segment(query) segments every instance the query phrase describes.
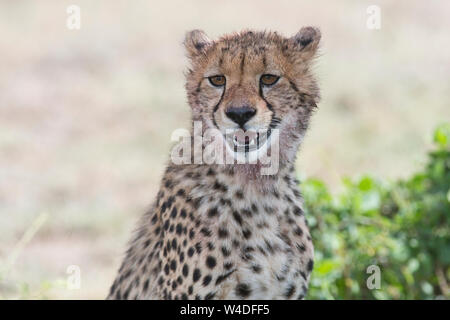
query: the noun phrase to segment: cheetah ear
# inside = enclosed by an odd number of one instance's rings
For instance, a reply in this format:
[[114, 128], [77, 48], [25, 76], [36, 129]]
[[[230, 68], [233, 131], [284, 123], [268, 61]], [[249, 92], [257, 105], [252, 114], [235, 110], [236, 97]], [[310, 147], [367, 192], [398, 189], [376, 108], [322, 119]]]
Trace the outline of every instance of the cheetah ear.
[[313, 57], [317, 51], [318, 47], [321, 37], [321, 33], [319, 29], [315, 27], [307, 26], [309, 27], [302, 27], [300, 31], [295, 35], [289, 39], [294, 46], [301, 54], [305, 59], [309, 59]]
[[201, 30], [194, 30], [187, 32], [185, 37], [184, 44], [185, 47], [189, 58], [194, 58], [199, 55], [205, 52], [207, 48], [211, 43], [211, 41], [205, 33]]

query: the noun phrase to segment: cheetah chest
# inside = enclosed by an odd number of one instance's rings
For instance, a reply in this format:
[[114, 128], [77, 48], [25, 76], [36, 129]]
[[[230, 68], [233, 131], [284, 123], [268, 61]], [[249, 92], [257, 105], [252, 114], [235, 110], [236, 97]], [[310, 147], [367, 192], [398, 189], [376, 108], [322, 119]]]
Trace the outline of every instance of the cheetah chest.
[[298, 206], [278, 203], [278, 208], [269, 208], [261, 204], [254, 204], [247, 208], [231, 208], [222, 212], [221, 216], [206, 228], [217, 232], [212, 232], [215, 239], [213, 249], [210, 245], [206, 237], [202, 239], [202, 243], [206, 250], [202, 254], [200, 260], [200, 266], [202, 259], [207, 267], [208, 278], [213, 280], [213, 287], [205, 286], [198, 288], [200, 295], [223, 299], [302, 299], [307, 291], [309, 276], [313, 261], [313, 249], [309, 234], [303, 214], [298, 212]]

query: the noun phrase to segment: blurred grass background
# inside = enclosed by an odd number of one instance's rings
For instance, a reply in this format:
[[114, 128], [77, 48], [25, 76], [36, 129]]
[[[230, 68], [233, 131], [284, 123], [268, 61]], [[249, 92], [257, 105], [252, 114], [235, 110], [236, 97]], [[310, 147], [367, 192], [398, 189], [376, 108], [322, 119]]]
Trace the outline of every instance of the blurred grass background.
[[[185, 98], [183, 72], [187, 64], [181, 44], [185, 31], [195, 28], [202, 28], [212, 37], [246, 28], [277, 30], [286, 35], [295, 34], [303, 25], [316, 25], [322, 29], [322, 55], [316, 66], [323, 97], [299, 156], [298, 167], [301, 176], [315, 177], [324, 181], [334, 193], [340, 191], [342, 176], [358, 177], [366, 173], [388, 179], [406, 178], [423, 166], [432, 143], [431, 132], [441, 122], [450, 119], [450, 3], [446, 1], [276, 1], [80, 1], [3, 1], [0, 7], [0, 298], [104, 298], [116, 271], [128, 237], [137, 219], [153, 201], [170, 147], [170, 134], [174, 129], [188, 126], [189, 110]], [[66, 290], [65, 285], [68, 265], [80, 265], [82, 282], [80, 290]], [[66, 29], [67, 7], [72, 3], [81, 7], [81, 30]], [[367, 7], [374, 4], [381, 6], [381, 30], [370, 30], [366, 27]]]

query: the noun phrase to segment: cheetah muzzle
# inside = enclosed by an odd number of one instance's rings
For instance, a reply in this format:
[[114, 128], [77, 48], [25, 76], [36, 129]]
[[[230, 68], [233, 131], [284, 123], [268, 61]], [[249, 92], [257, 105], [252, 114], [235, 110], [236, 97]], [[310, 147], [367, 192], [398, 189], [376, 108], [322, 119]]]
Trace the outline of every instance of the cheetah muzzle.
[[[186, 78], [187, 98], [192, 111], [192, 124], [201, 123], [201, 134], [210, 128], [218, 131], [224, 152], [233, 155], [233, 163], [216, 163], [194, 162], [178, 164], [170, 163], [165, 172], [156, 200], [149, 211], [141, 218], [107, 299], [303, 299], [307, 292], [310, 275], [313, 268], [313, 247], [303, 210], [303, 202], [295, 176], [294, 165], [297, 152], [319, 98], [319, 90], [311, 70], [321, 37], [318, 28], [304, 27], [294, 37], [286, 38], [274, 32], [245, 31], [224, 36], [213, 42], [199, 29], [187, 33], [184, 43], [190, 63]], [[273, 154], [272, 142], [277, 131], [279, 164], [275, 174], [261, 175], [262, 166], [258, 157], [254, 163], [242, 163], [234, 162], [241, 154], [248, 160], [249, 156], [265, 149]], [[200, 150], [207, 148], [202, 144]]]

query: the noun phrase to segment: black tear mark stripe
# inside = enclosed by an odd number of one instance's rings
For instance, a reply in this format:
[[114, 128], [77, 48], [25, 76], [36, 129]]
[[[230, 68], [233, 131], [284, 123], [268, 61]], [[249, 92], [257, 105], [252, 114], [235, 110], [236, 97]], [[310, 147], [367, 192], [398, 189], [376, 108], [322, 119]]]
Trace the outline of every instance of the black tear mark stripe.
[[265, 98], [263, 95], [262, 84], [260, 84], [259, 87], [259, 94], [260, 96], [266, 104], [266, 105], [268, 108], [272, 113], [271, 120], [269, 126], [272, 129], [274, 129], [281, 121], [276, 115], [273, 107]]
[[261, 85], [260, 83], [259, 88], [259, 94], [260, 96], [264, 101], [269, 109], [269, 110], [273, 112], [273, 113], [272, 117], [275, 114], [273, 106], [267, 101], [263, 95], [262, 83]]
[[212, 117], [213, 123], [219, 130], [219, 128], [216, 122], [215, 117], [215, 113], [218, 109], [223, 99], [226, 89], [226, 83], [225, 83], [221, 96], [218, 103], [217, 103], [212, 112]]

